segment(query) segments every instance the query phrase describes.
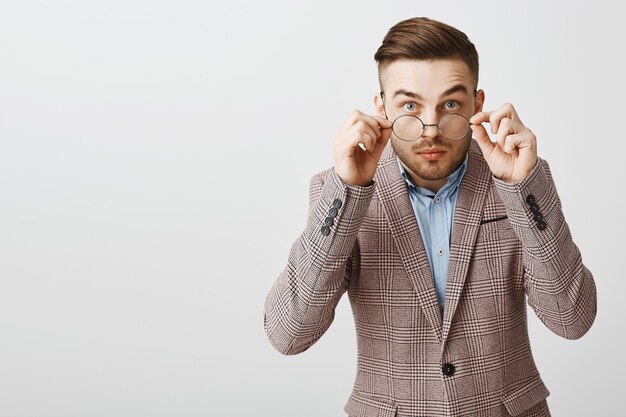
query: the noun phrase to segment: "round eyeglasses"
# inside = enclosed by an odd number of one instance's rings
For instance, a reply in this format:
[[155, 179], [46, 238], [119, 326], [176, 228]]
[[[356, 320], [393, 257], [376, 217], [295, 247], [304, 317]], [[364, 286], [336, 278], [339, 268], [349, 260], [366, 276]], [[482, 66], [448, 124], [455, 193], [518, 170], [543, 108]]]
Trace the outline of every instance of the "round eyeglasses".
[[405, 114], [398, 117], [393, 121], [392, 128], [393, 133], [400, 139], [404, 141], [417, 141], [423, 134], [427, 126], [436, 126], [440, 135], [445, 138], [451, 140], [459, 140], [464, 138], [470, 130], [470, 122], [466, 117], [458, 113], [449, 113], [441, 117], [439, 124], [424, 124], [422, 120], [417, 116]]

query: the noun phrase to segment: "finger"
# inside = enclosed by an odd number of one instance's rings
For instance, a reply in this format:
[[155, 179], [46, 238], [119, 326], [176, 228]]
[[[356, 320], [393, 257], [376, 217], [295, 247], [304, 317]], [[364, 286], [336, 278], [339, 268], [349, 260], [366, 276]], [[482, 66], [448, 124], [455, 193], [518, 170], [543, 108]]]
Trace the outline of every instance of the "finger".
[[354, 146], [355, 144], [364, 151], [370, 152], [369, 151], [374, 149], [377, 141], [368, 134], [362, 134], [358, 136], [357, 137], [350, 146]]
[[348, 129], [359, 121], [364, 121], [374, 129], [386, 128], [391, 126], [392, 122], [378, 115], [370, 116], [360, 111], [355, 109], [350, 114], [343, 127], [345, 131]]
[[380, 137], [381, 133], [381, 127], [386, 127], [390, 126], [387, 120], [379, 116], [371, 116], [363, 114], [359, 120], [364, 122], [376, 133], [376, 137]]
[[521, 130], [519, 125], [514, 121], [508, 118], [503, 118], [500, 122], [499, 128], [496, 134], [496, 141], [504, 150], [505, 141], [506, 137], [512, 134], [517, 134]]
[[381, 129], [381, 137], [378, 138], [375, 145], [374, 152], [373, 152], [377, 157], [378, 159], [382, 153], [384, 149], [387, 144], [392, 132], [392, 130], [389, 126], [389, 128], [385, 128]]
[[393, 123], [389, 120], [378, 115], [371, 116], [374, 118], [379, 122], [379, 126], [383, 129], [387, 128], [391, 128], [391, 127]]
[[523, 125], [511, 103], [507, 103], [494, 111], [493, 111], [489, 118], [489, 122], [492, 127], [492, 133], [496, 133], [499, 129], [500, 124], [503, 119], [507, 118], [518, 122]]
[[346, 131], [347, 130], [356, 123], [360, 119], [363, 114], [362, 112], [356, 109], [350, 113], [350, 114], [345, 123], [343, 127]]
[[501, 108], [503, 112], [508, 116], [505, 116], [520, 123], [521, 124], [523, 124], [517, 112], [514, 107], [511, 103], [505, 103]]
[[374, 149], [377, 139], [375, 132], [371, 129], [368, 125], [361, 121], [360, 121], [352, 127], [352, 133], [348, 136], [352, 138], [349, 147], [358, 146], [365, 150], [370, 150]]
[[366, 134], [374, 141], [371, 143], [372, 147], [375, 143], [377, 139], [381, 135], [380, 130], [378, 127], [374, 128], [372, 128], [369, 124], [362, 120], [360, 120], [355, 126], [357, 129], [357, 131], [363, 134]]
[[357, 122], [357, 124], [353, 125], [346, 131], [341, 132], [336, 138], [336, 148], [341, 153], [351, 155], [355, 152], [360, 152], [357, 147], [368, 149], [372, 149], [376, 141], [375, 135], [367, 125], [363, 122]]
[[521, 132], [521, 133], [510, 135], [506, 137], [504, 144], [503, 149], [506, 153], [513, 154], [517, 154], [519, 150], [525, 148], [529, 148], [533, 146], [533, 134], [529, 132]]
[[473, 132], [473, 136], [476, 140], [480, 147], [482, 152], [485, 159], [488, 160], [495, 148], [495, 144], [491, 140], [485, 128], [480, 123], [475, 125], [470, 125]]
[[488, 112], [479, 112], [473, 115], [469, 120], [470, 124], [479, 124], [490, 121], [489, 120], [489, 116], [490, 116], [492, 112], [490, 111]]

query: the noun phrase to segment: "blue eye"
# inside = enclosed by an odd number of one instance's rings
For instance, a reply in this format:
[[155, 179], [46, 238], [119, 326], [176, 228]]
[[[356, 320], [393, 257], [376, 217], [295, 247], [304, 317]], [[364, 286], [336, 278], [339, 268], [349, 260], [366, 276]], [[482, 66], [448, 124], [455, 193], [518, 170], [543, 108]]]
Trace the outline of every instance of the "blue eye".
[[408, 111], [414, 111], [416, 108], [417, 107], [415, 103], [413, 102], [408, 102], [403, 105], [403, 108]]
[[[445, 109], [450, 110], [456, 109], [460, 106], [459, 105], [456, 101], [448, 100], [444, 105]], [[452, 107], [448, 106], [448, 104], [453, 104], [454, 106]]]

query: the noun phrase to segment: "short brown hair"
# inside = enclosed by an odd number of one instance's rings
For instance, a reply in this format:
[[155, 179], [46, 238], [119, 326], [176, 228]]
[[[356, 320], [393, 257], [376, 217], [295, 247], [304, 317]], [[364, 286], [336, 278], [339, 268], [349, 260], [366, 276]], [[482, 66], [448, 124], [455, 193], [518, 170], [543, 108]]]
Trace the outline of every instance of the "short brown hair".
[[469, 39], [466, 34], [451, 26], [436, 20], [424, 17], [416, 17], [401, 21], [392, 27], [385, 36], [382, 44], [375, 53], [374, 58], [378, 64], [378, 73], [380, 78], [381, 69], [387, 64], [400, 59], [430, 60], [443, 59], [459, 59], [466, 63], [475, 82], [473, 89], [477, 89], [479, 65], [478, 54], [474, 45]]

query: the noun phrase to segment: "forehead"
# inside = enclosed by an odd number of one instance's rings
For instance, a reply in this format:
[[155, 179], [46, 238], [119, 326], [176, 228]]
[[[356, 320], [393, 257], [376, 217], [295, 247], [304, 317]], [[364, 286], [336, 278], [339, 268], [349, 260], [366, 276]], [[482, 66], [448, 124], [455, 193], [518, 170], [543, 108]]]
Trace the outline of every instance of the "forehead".
[[426, 99], [436, 99], [446, 90], [458, 84], [464, 84], [469, 91], [473, 91], [473, 81], [468, 66], [463, 61], [456, 59], [440, 59], [436, 60], [398, 60], [386, 65], [381, 69], [380, 76], [381, 85], [386, 96], [392, 96], [395, 91], [401, 89], [417, 93]]

